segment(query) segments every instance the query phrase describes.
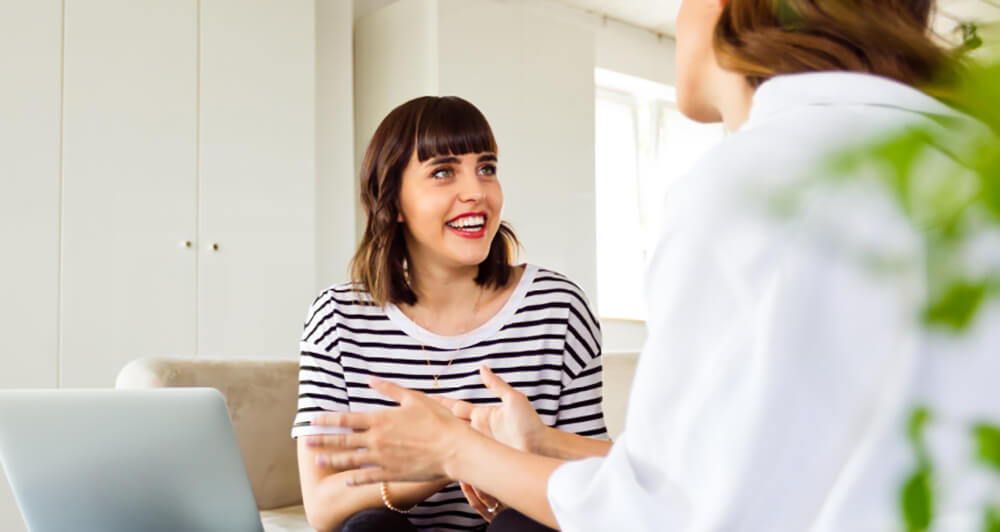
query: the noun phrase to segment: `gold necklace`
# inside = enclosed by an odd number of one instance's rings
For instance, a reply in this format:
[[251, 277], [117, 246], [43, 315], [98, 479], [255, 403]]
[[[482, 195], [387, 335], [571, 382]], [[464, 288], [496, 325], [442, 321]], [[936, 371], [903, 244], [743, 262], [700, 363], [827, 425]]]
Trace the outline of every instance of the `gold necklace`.
[[[437, 390], [440, 386], [439, 378], [448, 371], [455, 359], [460, 356], [462, 349], [462, 345], [471, 330], [463, 335], [459, 341], [458, 347], [455, 351], [452, 357], [450, 357], [444, 369], [438, 374], [431, 374], [433, 381], [433, 388]], [[472, 321], [474, 322], [478, 311], [483, 289], [481, 285], [480, 290], [472, 310]], [[422, 356], [426, 357], [426, 362], [429, 370], [432, 366], [430, 358], [426, 356], [425, 345], [421, 343]]]
[[[454, 360], [461, 352], [461, 344], [456, 351], [454, 357], [450, 358], [447, 364], [444, 369], [440, 373], [431, 375], [433, 379], [433, 388], [437, 390], [440, 386], [439, 379], [448, 369], [452, 364]], [[429, 369], [431, 367], [431, 362], [428, 357], [426, 360]], [[425, 345], [421, 344], [422, 354], [424, 351], [424, 346]]]

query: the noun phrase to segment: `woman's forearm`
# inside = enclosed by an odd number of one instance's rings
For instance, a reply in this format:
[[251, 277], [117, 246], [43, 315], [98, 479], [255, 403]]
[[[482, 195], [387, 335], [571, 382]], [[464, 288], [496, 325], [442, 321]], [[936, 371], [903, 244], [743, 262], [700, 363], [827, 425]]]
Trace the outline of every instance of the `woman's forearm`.
[[[346, 479], [350, 471], [335, 472], [317, 465], [315, 461], [316, 453], [300, 441], [299, 450], [299, 465], [303, 495], [303, 501], [309, 523], [316, 530], [322, 532], [331, 530], [353, 514], [361, 510], [384, 506], [379, 485], [355, 486], [346, 486]], [[388, 493], [390, 500], [395, 507], [402, 509], [408, 509], [432, 495], [451, 482], [449, 479], [425, 482], [392, 482], [388, 484]]]
[[549, 477], [563, 461], [553, 458], [535, 455], [519, 451], [476, 433], [468, 432], [458, 441], [454, 454], [446, 461], [446, 472], [450, 478], [463, 481], [491, 495], [530, 518], [549, 527], [559, 528], [547, 498], [547, 488]]
[[540, 438], [532, 446], [532, 451], [537, 454], [563, 460], [574, 460], [595, 457], [606, 456], [612, 445], [612, 441], [591, 438], [559, 430], [548, 426]]
[[[325, 477], [315, 488], [315, 491], [306, 505], [306, 509], [310, 524], [319, 531], [331, 530], [353, 514], [365, 509], [385, 506], [381, 498], [380, 484], [350, 487], [346, 485], [344, 472]], [[439, 491], [451, 480], [424, 482], [388, 482], [388, 494], [391, 502], [396, 508], [407, 510]]]

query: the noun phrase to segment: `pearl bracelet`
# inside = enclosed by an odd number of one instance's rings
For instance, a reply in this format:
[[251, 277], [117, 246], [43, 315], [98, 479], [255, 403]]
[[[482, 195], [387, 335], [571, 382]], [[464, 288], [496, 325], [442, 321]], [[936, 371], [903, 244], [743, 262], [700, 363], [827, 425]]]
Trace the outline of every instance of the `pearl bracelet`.
[[401, 514], [408, 514], [411, 510], [405, 510], [398, 508], [391, 503], [388, 496], [388, 484], [385, 482], [380, 482], [380, 488], [381, 498], [386, 508]]

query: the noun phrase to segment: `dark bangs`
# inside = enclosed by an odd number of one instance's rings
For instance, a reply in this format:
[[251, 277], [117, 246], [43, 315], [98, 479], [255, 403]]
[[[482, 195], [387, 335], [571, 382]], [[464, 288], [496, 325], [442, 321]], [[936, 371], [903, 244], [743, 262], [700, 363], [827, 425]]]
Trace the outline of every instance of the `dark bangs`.
[[472, 104], [460, 98], [454, 97], [441, 97], [426, 100], [417, 119], [415, 145], [418, 161], [423, 162], [435, 156], [488, 152], [497, 153], [497, 144], [492, 131], [484, 115]]

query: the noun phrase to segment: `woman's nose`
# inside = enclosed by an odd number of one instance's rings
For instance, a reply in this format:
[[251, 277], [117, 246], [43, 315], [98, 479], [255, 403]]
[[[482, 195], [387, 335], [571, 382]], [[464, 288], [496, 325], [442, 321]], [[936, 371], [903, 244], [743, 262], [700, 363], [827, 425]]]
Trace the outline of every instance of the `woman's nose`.
[[459, 195], [460, 201], [477, 202], [482, 201], [485, 197], [485, 189], [477, 176], [473, 175], [462, 179]]

